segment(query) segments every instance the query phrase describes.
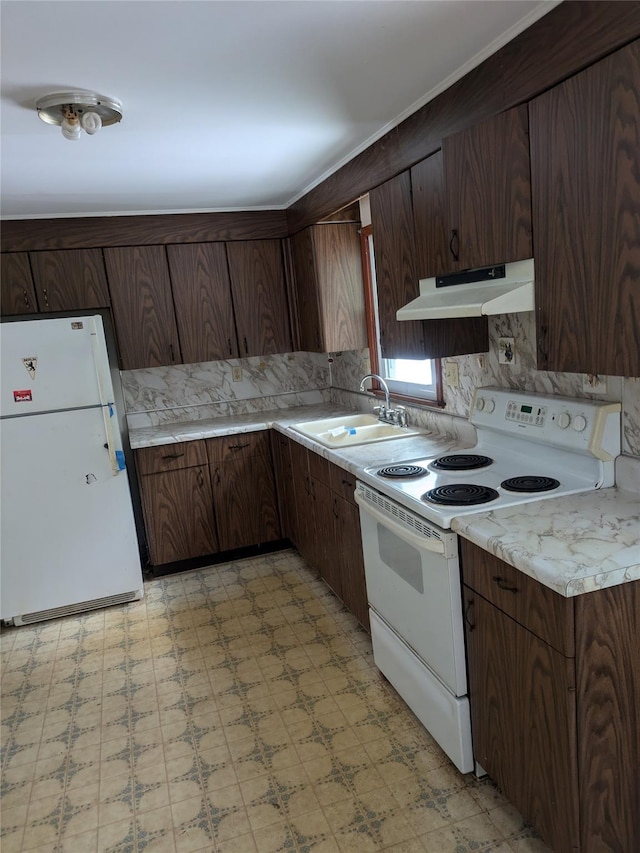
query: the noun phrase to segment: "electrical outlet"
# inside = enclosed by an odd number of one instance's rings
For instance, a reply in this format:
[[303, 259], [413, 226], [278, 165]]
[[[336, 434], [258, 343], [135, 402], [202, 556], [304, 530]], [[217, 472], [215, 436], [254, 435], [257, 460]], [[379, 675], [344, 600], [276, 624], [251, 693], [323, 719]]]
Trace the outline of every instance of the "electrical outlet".
[[444, 368], [444, 379], [445, 383], [452, 387], [459, 387], [459, 365], [455, 362], [446, 362]]
[[606, 376], [601, 376], [597, 374], [583, 374], [583, 391], [588, 393], [597, 394], [607, 394], [607, 380]]
[[243, 377], [243, 372], [242, 367], [238, 366], [232, 368], [232, 379], [234, 382], [238, 382], [242, 381]]
[[515, 365], [515, 342], [513, 337], [499, 337], [498, 344], [499, 364], [508, 364]]

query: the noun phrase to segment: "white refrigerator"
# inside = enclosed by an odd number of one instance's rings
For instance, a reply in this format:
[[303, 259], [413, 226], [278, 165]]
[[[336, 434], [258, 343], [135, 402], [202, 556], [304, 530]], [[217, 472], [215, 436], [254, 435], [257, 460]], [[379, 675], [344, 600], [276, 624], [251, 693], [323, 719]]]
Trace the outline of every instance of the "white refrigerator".
[[131, 498], [101, 315], [0, 323], [0, 619], [21, 625], [143, 597], [143, 581]]

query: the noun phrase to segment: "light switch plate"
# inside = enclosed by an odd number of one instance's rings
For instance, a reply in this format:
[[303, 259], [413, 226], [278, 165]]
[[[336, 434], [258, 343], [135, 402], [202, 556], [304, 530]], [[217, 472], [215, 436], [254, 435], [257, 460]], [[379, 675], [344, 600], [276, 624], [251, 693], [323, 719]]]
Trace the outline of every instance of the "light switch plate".
[[455, 362], [446, 362], [444, 368], [444, 380], [446, 384], [452, 387], [459, 387], [459, 365]]
[[232, 378], [234, 382], [238, 382], [242, 381], [243, 377], [243, 372], [242, 367], [238, 366], [232, 368]]
[[501, 337], [498, 341], [498, 346], [499, 364], [506, 364], [515, 365], [515, 342], [513, 337]]

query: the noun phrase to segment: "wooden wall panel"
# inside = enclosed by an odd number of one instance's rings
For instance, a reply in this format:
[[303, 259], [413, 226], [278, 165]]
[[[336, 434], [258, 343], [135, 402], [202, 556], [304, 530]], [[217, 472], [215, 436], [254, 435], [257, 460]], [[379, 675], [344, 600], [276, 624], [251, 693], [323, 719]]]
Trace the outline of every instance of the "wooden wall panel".
[[2, 251], [18, 251], [73, 248], [136, 246], [175, 243], [212, 242], [217, 241], [280, 238], [286, 236], [286, 211], [269, 211], [237, 211], [225, 213], [176, 214], [29, 220], [8, 220], [3, 222], [0, 238]]
[[524, 102], [636, 38], [640, 37], [640, 2], [564, 2], [415, 113], [288, 208], [288, 229], [292, 233], [318, 221], [435, 152], [441, 145], [442, 138], [466, 128], [507, 108]]

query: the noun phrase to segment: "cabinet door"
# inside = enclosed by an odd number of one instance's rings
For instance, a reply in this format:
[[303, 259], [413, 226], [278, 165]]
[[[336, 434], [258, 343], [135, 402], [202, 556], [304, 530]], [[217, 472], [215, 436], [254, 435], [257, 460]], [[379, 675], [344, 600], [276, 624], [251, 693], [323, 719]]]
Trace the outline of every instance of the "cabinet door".
[[238, 357], [238, 351], [225, 244], [221, 243], [171, 245], [167, 247], [167, 253], [183, 362], [196, 363]]
[[311, 352], [322, 352], [324, 348], [319, 311], [318, 292], [318, 286], [311, 229], [307, 228], [290, 237], [290, 242], [293, 264], [295, 272], [295, 283], [298, 308], [298, 320], [300, 339], [300, 350]]
[[214, 553], [219, 550], [214, 524], [212, 494], [208, 466], [198, 466], [149, 475], [141, 476], [141, 488], [146, 529], [152, 566]]
[[281, 536], [272, 460], [268, 433], [264, 431], [206, 440], [210, 467], [216, 516], [221, 550], [228, 550], [277, 540]]
[[291, 351], [291, 337], [281, 243], [279, 239], [229, 242], [227, 249], [240, 356], [266, 355]]
[[556, 850], [563, 853], [579, 849], [576, 737], [575, 666], [574, 659], [565, 657], [465, 586], [464, 591], [468, 673], [474, 753], [476, 759], [510, 800]]
[[311, 233], [314, 250], [319, 302], [322, 344], [324, 352], [360, 349], [368, 345], [367, 338], [361, 251], [358, 225], [354, 223], [328, 223], [312, 226]]
[[416, 246], [416, 269], [418, 280], [452, 272], [457, 268], [452, 252], [455, 246], [448, 224], [444, 182], [444, 172], [442, 151], [438, 151], [417, 164], [410, 170]]
[[538, 97], [529, 104], [531, 131], [531, 160], [536, 276], [536, 309], [539, 369], [627, 376], [640, 376], [640, 226], [638, 218], [640, 207], [640, 41], [634, 42]]
[[32, 277], [28, 253], [2, 253], [0, 260], [1, 264], [1, 275], [0, 308], [3, 316], [33, 313], [38, 311], [36, 295]]
[[42, 312], [57, 311], [87, 310], [109, 306], [110, 302], [102, 250], [98, 249], [78, 249], [35, 252], [30, 253], [31, 265], [40, 308]]
[[296, 515], [296, 522], [295, 527], [296, 537], [294, 544], [305, 559], [309, 557], [312, 549], [314, 517], [314, 503], [311, 491], [307, 449], [295, 441], [291, 441], [290, 446], [291, 469]]
[[532, 257], [531, 212], [531, 189], [527, 106], [523, 105], [507, 111], [464, 131], [443, 139], [444, 172], [450, 237], [457, 231], [457, 268], [465, 269], [519, 260]]
[[370, 191], [370, 198], [380, 333], [381, 356], [389, 358], [424, 358], [426, 351], [423, 324], [419, 321], [396, 321], [396, 311], [418, 296], [418, 278], [415, 263], [415, 239], [412, 206], [410, 173], [408, 171]]
[[289, 538], [294, 545], [297, 540], [296, 527], [296, 515], [295, 496], [293, 486], [293, 473], [290, 450], [290, 438], [272, 429], [271, 435], [275, 477], [282, 537]]
[[104, 253], [119, 348], [123, 369], [147, 368], [180, 363], [180, 348], [173, 304], [165, 246], [144, 246], [127, 248], [106, 248]]
[[341, 597], [344, 603], [366, 630], [369, 630], [369, 615], [361, 535], [359, 511], [357, 506], [341, 497], [334, 495], [335, 519], [336, 532], [335, 541], [339, 550], [340, 558], [339, 562]]
[[304, 557], [316, 569], [327, 584], [338, 596], [342, 598], [341, 573], [341, 543], [336, 537], [334, 496], [328, 486], [316, 478], [311, 478], [311, 490], [314, 504], [313, 511], [314, 522], [310, 553]]

